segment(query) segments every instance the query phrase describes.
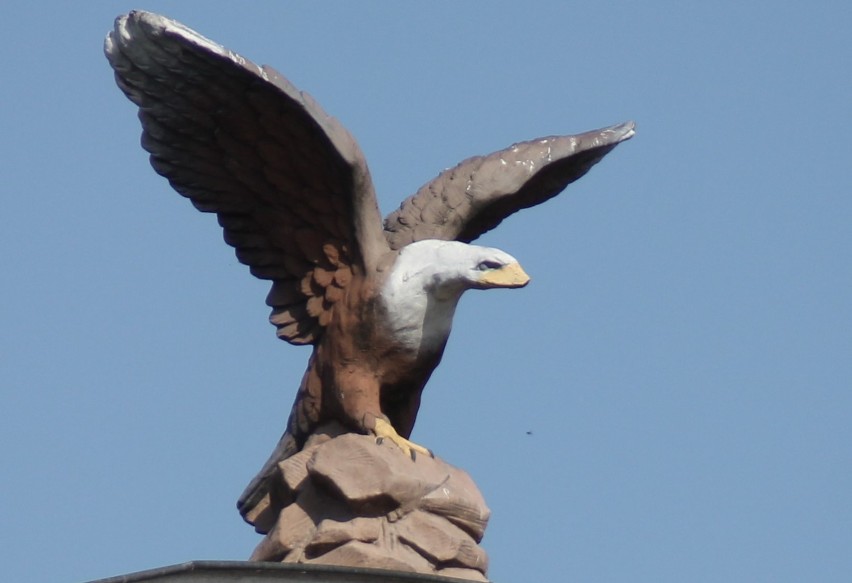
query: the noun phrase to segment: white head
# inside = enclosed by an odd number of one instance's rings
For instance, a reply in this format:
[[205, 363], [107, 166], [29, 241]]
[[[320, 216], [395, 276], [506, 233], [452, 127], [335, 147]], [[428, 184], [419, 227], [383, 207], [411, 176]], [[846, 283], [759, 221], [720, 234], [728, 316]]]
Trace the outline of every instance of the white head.
[[387, 324], [400, 344], [414, 350], [442, 350], [450, 331], [455, 308], [463, 292], [468, 289], [510, 288], [523, 287], [530, 280], [513, 257], [499, 250], [452, 241], [424, 240], [407, 245], [400, 253], [389, 274], [382, 291], [382, 299], [387, 313]]
[[466, 289], [515, 288], [525, 286], [529, 281], [529, 277], [523, 270], [516, 259], [510, 255], [498, 249], [467, 244], [454, 241], [424, 240], [407, 245], [401, 252], [392, 270], [391, 279], [395, 279], [397, 285], [411, 286], [423, 290], [439, 299], [458, 298]]

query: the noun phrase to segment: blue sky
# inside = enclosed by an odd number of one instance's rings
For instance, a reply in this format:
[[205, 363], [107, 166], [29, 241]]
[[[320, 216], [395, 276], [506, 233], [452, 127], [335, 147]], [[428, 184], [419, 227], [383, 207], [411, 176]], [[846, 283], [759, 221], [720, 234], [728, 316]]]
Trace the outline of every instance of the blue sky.
[[196, 559], [245, 559], [259, 539], [234, 510], [235, 499], [265, 459], [282, 429], [309, 353], [276, 340], [263, 300], [268, 284], [253, 279], [224, 243], [214, 218], [197, 212], [152, 171], [140, 146], [135, 109], [117, 90], [100, 46], [116, 15], [136, 7], [169, 15], [255, 61], [271, 64], [348, 126], [365, 151], [385, 213], [441, 170], [463, 159], [539, 136], [579, 132], [634, 118], [639, 132], [556, 200], [513, 217], [480, 241], [517, 256], [534, 281], [522, 290], [468, 294], [462, 301], [444, 361], [427, 388], [414, 438], [474, 476], [493, 512], [485, 543], [497, 583], [551, 580], [610, 582], [848, 581], [852, 573], [852, 150], [848, 136], [852, 118], [852, 10], [842, 2], [649, 2], [225, 3], [152, 1], [143, 6], [102, 0], [70, 5], [48, 2], [14, 3], [4, 9], [0, 124], [4, 212], [0, 214], [3, 284], [0, 288], [0, 555], [6, 581], [83, 581]]

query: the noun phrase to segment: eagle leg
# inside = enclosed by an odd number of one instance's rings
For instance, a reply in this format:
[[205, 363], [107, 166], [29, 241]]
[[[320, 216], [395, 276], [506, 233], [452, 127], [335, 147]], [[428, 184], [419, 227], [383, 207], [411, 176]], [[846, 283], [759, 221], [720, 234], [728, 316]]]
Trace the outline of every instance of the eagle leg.
[[374, 427], [371, 431], [376, 435], [377, 443], [381, 443], [384, 438], [388, 439], [398, 446], [405, 453], [410, 456], [412, 460], [416, 460], [416, 453], [421, 453], [430, 457], [434, 457], [433, 453], [428, 449], [410, 441], [400, 436], [390, 423], [381, 418], [376, 418]]

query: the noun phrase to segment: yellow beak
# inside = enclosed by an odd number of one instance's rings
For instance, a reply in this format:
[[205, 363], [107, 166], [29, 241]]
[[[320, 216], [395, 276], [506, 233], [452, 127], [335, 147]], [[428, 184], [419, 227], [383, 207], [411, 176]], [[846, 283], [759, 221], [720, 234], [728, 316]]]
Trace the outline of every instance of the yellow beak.
[[530, 278], [521, 267], [519, 263], [512, 263], [501, 268], [485, 272], [480, 278], [480, 282], [490, 287], [502, 287], [515, 288], [525, 286], [530, 280]]

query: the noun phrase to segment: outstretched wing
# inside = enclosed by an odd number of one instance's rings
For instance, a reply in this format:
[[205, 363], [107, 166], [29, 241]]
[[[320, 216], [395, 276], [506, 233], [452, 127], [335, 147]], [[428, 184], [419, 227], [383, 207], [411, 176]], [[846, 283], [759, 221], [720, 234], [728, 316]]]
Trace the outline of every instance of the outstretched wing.
[[294, 344], [316, 343], [335, 305], [352, 276], [371, 268], [388, 247], [381, 232], [381, 220], [365, 159], [351, 135], [312, 100], [268, 66], [258, 66], [176, 22], [151, 13], [133, 12], [118, 18], [105, 43], [105, 53], [115, 71], [117, 84], [138, 107], [143, 130], [142, 141], [155, 170], [201, 211], [216, 213], [227, 243], [235, 247], [237, 257], [257, 277], [274, 281], [266, 302], [274, 309], [270, 319], [278, 328], [278, 336]]
[[519, 210], [539, 204], [558, 194], [569, 184], [581, 177], [619, 143], [634, 136], [634, 124], [630, 122], [573, 136], [553, 136], [520, 143], [489, 155], [470, 158], [447, 170], [419, 189], [417, 193], [403, 201], [399, 209], [385, 218], [385, 235], [392, 249], [399, 249], [412, 242], [427, 239], [455, 240], [469, 242], [495, 227], [504, 219]]

